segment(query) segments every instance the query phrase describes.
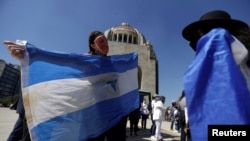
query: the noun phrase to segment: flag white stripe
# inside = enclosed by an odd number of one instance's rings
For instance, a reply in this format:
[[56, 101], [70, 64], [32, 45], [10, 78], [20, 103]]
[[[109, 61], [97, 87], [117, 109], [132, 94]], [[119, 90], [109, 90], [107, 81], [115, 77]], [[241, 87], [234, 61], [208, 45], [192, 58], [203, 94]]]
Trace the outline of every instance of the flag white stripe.
[[[76, 111], [90, 106], [102, 101], [114, 98], [120, 96], [129, 92], [137, 88], [138, 88], [138, 82], [131, 82], [131, 77], [137, 77], [137, 68], [130, 70], [123, 73], [111, 73], [103, 74], [95, 76], [82, 78], [64, 79], [49, 81], [36, 84], [24, 89], [23, 92], [24, 92], [23, 96], [29, 98], [29, 104], [35, 106], [30, 107], [31, 116], [36, 117], [35, 121], [29, 122], [33, 124], [28, 127], [32, 128], [40, 123], [60, 115]], [[118, 83], [117, 89], [115, 92], [109, 84], [99, 83], [94, 82], [101, 77], [105, 79], [109, 79], [117, 75]], [[97, 86], [93, 87], [93, 84]], [[35, 95], [31, 93], [37, 94]]]

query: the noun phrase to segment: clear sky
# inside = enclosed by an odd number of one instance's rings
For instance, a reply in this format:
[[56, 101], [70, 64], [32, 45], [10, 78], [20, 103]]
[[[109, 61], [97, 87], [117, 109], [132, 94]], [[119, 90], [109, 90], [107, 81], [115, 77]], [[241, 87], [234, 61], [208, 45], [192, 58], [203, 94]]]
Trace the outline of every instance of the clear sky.
[[[0, 0], [0, 41], [9, 40], [14, 41], [17, 39], [23, 39], [27, 40], [38, 47], [54, 51], [58, 51], [72, 53], [86, 53], [88, 49], [88, 36], [91, 31], [96, 30], [104, 31], [114, 26], [119, 25], [123, 22], [127, 22], [145, 36], [146, 40], [150, 41], [153, 46], [159, 62], [159, 94], [166, 96], [166, 101], [165, 105], [170, 105], [171, 101], [177, 99], [180, 95], [183, 88], [183, 83], [182, 79], [184, 74], [192, 60], [195, 54], [193, 50], [188, 46], [188, 42], [182, 38], [181, 32], [184, 27], [192, 22], [197, 21], [202, 14], [211, 10], [224, 10], [230, 13], [233, 19], [238, 19], [250, 24], [250, 0]], [[0, 58], [4, 60], [8, 63], [19, 64], [19, 62], [10, 56], [5, 46], [0, 44]]]

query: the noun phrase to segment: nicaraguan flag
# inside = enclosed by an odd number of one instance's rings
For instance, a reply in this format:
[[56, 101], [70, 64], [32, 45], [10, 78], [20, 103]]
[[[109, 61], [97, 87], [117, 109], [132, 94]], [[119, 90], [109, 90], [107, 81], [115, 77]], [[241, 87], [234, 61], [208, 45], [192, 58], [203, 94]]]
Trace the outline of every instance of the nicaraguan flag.
[[245, 78], [243, 76], [232, 51], [232, 45], [235, 45], [236, 39], [227, 31], [221, 28], [217, 28], [212, 30], [201, 38], [198, 42], [197, 53], [193, 61], [184, 76], [184, 88], [186, 93], [188, 112], [192, 141], [206, 141], [208, 138], [208, 125], [243, 125], [250, 124], [250, 95]]
[[137, 108], [139, 104], [139, 100], [137, 68], [138, 64], [138, 55], [134, 53], [104, 57], [89, 55], [68, 54], [51, 52], [39, 49], [28, 43], [27, 42], [25, 58], [21, 60], [22, 76], [23, 97], [27, 121], [32, 141], [84, 141], [88, 139], [99, 135], [119, 122], [122, 117]]

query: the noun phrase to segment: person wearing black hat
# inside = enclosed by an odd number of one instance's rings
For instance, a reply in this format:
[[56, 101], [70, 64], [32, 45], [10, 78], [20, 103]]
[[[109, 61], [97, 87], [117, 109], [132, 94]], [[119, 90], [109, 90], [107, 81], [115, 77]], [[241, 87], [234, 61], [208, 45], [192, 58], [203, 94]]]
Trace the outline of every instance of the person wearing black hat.
[[208, 139], [208, 125], [217, 124], [226, 125], [230, 124], [243, 125], [250, 124], [250, 106], [249, 102], [250, 98], [250, 71], [249, 67], [250, 35], [249, 26], [245, 22], [231, 18], [230, 14], [222, 10], [214, 10], [206, 13], [199, 18], [199, 20], [188, 25], [183, 29], [182, 34], [183, 38], [187, 40], [192, 49], [196, 52], [195, 58], [194, 58], [184, 76], [184, 90], [186, 94], [186, 98], [188, 113], [189, 125], [191, 133], [192, 141], [198, 141], [202, 140], [204, 141]]

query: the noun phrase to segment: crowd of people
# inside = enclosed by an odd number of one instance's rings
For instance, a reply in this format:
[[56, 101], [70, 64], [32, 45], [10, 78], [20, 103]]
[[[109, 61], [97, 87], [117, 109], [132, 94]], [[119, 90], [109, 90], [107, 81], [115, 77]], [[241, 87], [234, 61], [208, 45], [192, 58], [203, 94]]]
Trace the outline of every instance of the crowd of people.
[[[186, 102], [185, 92], [183, 91], [182, 91], [180, 96], [177, 100], [173, 101], [172, 100], [172, 105], [166, 107], [164, 106], [165, 100], [165, 96], [163, 96], [155, 94], [152, 96], [152, 102], [147, 104], [145, 100], [141, 103], [141, 107], [134, 111], [130, 114], [128, 119], [130, 122], [130, 134], [128, 135], [133, 136], [133, 135], [137, 136], [141, 134], [138, 131], [147, 129], [147, 120], [151, 120], [152, 125], [148, 125], [152, 141], [163, 141], [163, 137], [161, 132], [162, 126], [162, 122], [169, 122], [170, 127], [164, 127], [164, 129], [166, 129], [170, 132], [176, 133], [180, 135], [180, 140], [183, 141], [191, 141], [191, 136], [189, 128], [187, 113]], [[138, 122], [141, 121], [141, 123]]]
[[[168, 107], [164, 107], [165, 100], [167, 99], [163, 96], [153, 94], [151, 103], [142, 102], [140, 106], [128, 115], [124, 116], [118, 124], [101, 135], [89, 140], [92, 141], [102, 141], [106, 138], [110, 141], [125, 141], [127, 137], [126, 132], [126, 123], [129, 119], [130, 125], [130, 136], [134, 135], [137, 136], [139, 130], [145, 130], [147, 126], [147, 120], [151, 118], [152, 122], [149, 134], [152, 140], [158, 141], [162, 141], [164, 137], [161, 134], [162, 122], [164, 121], [171, 122], [169, 129], [180, 133], [180, 141], [188, 141], [207, 140], [207, 131], [199, 130], [204, 125], [216, 123], [220, 123], [225, 124], [231, 122], [227, 118], [227, 122], [223, 122], [223, 118], [229, 114], [226, 111], [231, 109], [224, 109], [220, 106], [216, 107], [222, 115], [217, 118], [211, 119], [206, 115], [199, 114], [199, 120], [195, 119], [198, 116], [192, 116], [197, 113], [193, 110], [202, 111], [196, 108], [204, 107], [208, 109], [201, 109], [204, 110], [211, 110], [205, 105], [207, 101], [201, 98], [209, 97], [201, 94], [208, 94], [215, 93], [208, 88], [202, 89], [196, 85], [202, 85], [208, 81], [212, 84], [213, 79], [209, 79], [209, 76], [204, 75], [202, 79], [200, 77], [189, 77], [192, 75], [186, 75], [184, 78], [184, 88], [179, 98]], [[235, 124], [250, 124], [249, 112], [247, 104], [244, 100], [249, 101], [249, 92], [248, 88], [250, 88], [249, 71], [249, 59], [248, 54], [250, 46], [250, 32], [248, 24], [238, 20], [231, 19], [231, 17], [226, 11], [216, 10], [203, 14], [199, 20], [190, 24], [183, 29], [182, 36], [189, 42], [191, 47], [196, 53], [194, 61], [190, 66], [187, 74], [197, 72], [197, 76], [199, 72], [196, 71], [198, 65], [206, 74], [210, 74], [214, 70], [210, 69], [204, 69], [206, 66], [202, 64], [204, 62], [195, 61], [196, 58], [205, 60], [210, 59], [212, 55], [216, 57], [208, 63], [212, 64], [223, 56], [218, 56], [219, 54], [223, 54], [223, 52], [229, 50], [229, 59], [232, 58], [236, 62], [229, 64], [235, 66], [233, 71], [238, 73], [242, 78], [236, 80], [242, 81], [242, 87], [246, 88], [247, 94], [242, 95], [240, 90], [235, 97], [241, 96], [241, 100], [243, 100], [241, 110], [246, 113], [239, 112], [240, 119], [236, 119], [232, 122]], [[107, 56], [108, 50], [107, 42], [102, 32], [96, 31], [91, 34], [89, 40], [89, 54], [94, 55]], [[23, 136], [23, 126], [27, 126], [25, 120], [24, 111], [22, 111], [12, 133], [10, 135], [8, 141], [13, 141], [20, 140], [25, 141], [30, 140], [27, 135]], [[5, 44], [7, 45], [11, 55], [15, 58], [20, 59], [24, 56], [25, 49], [12, 42], [6, 41]], [[231, 44], [228, 38], [238, 41], [240, 44], [231, 48], [225, 48], [225, 44]], [[103, 49], [94, 41], [98, 37], [106, 41]], [[219, 87], [221, 88], [216, 88], [225, 96], [227, 91], [220, 91], [220, 90], [225, 88]], [[222, 39], [226, 39], [229, 43], [222, 43], [217, 39]], [[217, 96], [217, 101], [221, 101], [228, 100]], [[225, 67], [225, 63], [218, 64], [217, 62], [216, 66], [222, 65], [222, 68]], [[229, 67], [226, 71], [230, 71], [231, 67]], [[207, 121], [202, 122], [203, 118]], [[227, 86], [227, 82], [223, 82]], [[199, 121], [203, 123], [195, 123]], [[137, 127], [141, 124], [141, 128]], [[221, 103], [216, 104], [221, 106]], [[141, 123], [138, 122], [141, 118]], [[24, 132], [27, 133], [27, 128]], [[212, 77], [219, 77], [218, 75]], [[200, 105], [193, 105], [198, 103]], [[196, 81], [195, 85], [192, 84]]]

